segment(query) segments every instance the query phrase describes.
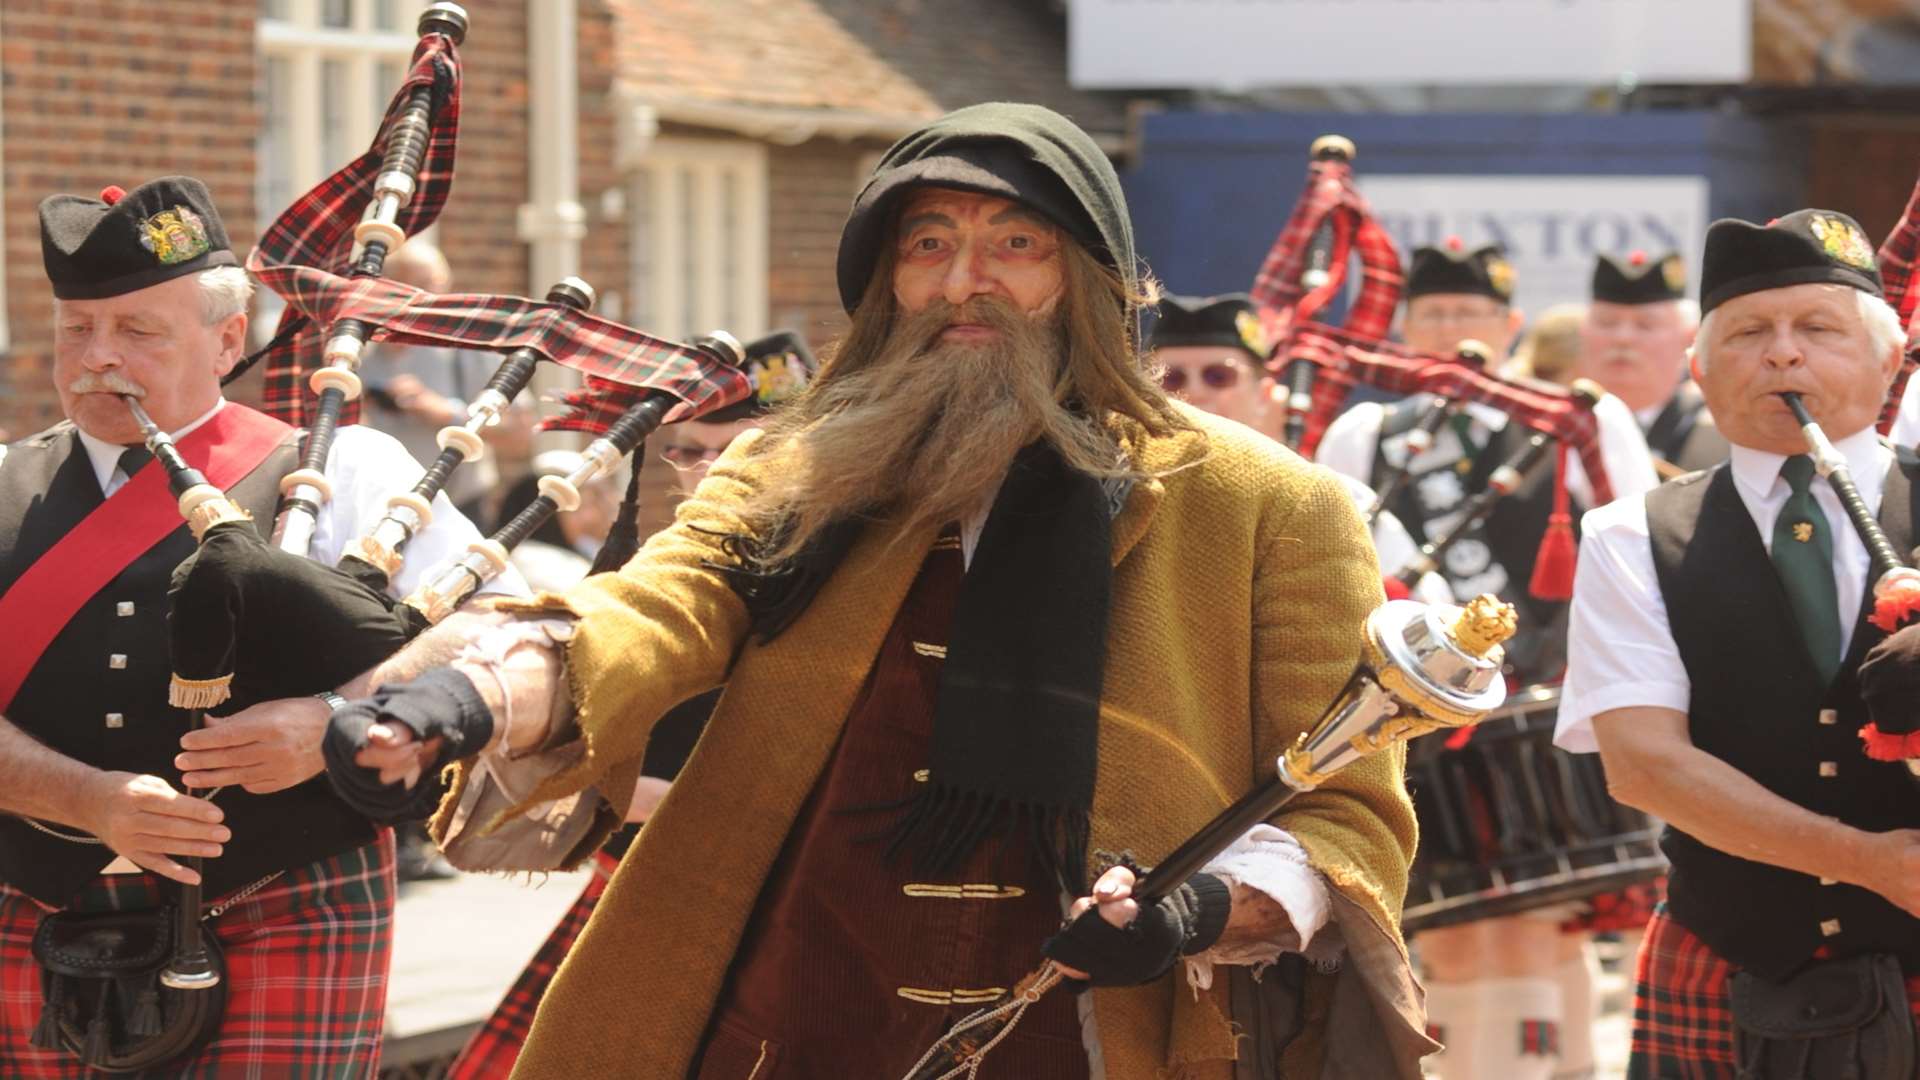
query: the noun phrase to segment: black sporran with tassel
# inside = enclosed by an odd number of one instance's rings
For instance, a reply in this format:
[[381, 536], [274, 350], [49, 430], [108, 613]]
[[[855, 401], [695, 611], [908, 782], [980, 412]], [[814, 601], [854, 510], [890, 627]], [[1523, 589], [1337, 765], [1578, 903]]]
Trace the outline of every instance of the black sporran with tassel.
[[204, 934], [204, 945], [220, 980], [208, 989], [175, 990], [162, 984], [161, 974], [175, 957], [176, 910], [170, 905], [148, 910], [93, 913], [58, 912], [41, 920], [30, 949], [40, 969], [44, 1008], [30, 1040], [35, 1047], [64, 1052], [88, 1068], [107, 1073], [129, 1073], [152, 1069], [195, 1053], [219, 1027], [226, 1003], [224, 961], [213, 934]]

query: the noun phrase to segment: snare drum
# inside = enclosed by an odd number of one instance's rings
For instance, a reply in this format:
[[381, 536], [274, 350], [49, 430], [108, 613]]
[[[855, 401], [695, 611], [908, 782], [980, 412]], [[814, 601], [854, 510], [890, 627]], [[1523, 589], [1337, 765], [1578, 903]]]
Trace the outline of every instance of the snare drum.
[[1645, 815], [1610, 798], [1599, 754], [1569, 754], [1552, 746], [1559, 695], [1558, 687], [1536, 687], [1518, 692], [1477, 726], [1464, 748], [1445, 750], [1443, 735], [1413, 742], [1407, 776], [1419, 821], [1420, 839], [1402, 920], [1405, 933], [1526, 912], [1657, 880], [1668, 865], [1657, 847], [1658, 827]]

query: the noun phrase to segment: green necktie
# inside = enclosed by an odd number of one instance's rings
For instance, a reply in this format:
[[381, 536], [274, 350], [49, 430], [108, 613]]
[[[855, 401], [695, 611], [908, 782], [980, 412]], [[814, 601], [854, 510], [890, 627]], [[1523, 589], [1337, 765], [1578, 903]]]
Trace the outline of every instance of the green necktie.
[[1483, 447], [1477, 444], [1472, 436], [1474, 425], [1472, 418], [1462, 411], [1451, 414], [1449, 423], [1461, 448], [1461, 456], [1455, 465], [1456, 472], [1463, 476], [1470, 473]]
[[1779, 473], [1792, 489], [1775, 523], [1770, 553], [1801, 633], [1824, 684], [1831, 681], [1839, 669], [1842, 637], [1833, 572], [1833, 542], [1829, 523], [1809, 488], [1816, 469], [1810, 457], [1803, 454], [1787, 458]]

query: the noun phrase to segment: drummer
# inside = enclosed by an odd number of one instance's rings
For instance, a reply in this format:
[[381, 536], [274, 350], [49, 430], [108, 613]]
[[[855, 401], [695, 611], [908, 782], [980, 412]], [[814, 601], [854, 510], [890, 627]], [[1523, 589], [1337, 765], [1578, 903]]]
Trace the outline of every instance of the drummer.
[[[1166, 392], [1209, 412], [1241, 423], [1271, 437], [1276, 435], [1274, 401], [1280, 390], [1263, 366], [1272, 349], [1248, 293], [1199, 297], [1168, 294], [1162, 298], [1149, 342]], [[1382, 567], [1405, 566], [1419, 551], [1405, 527], [1390, 512], [1381, 511], [1370, 528]], [[1451, 592], [1437, 575], [1427, 574], [1419, 584], [1423, 600], [1450, 601]], [[1376, 501], [1373, 490], [1357, 479], [1342, 475], [1350, 494], [1364, 513]], [[1405, 589], [1393, 580], [1388, 592]]]
[[[1637, 967], [1630, 1077], [1735, 1077], [1735, 1029], [1767, 1021], [1781, 1035], [1828, 1028], [1854, 1053], [1854, 1024], [1803, 993], [1820, 983], [1833, 995], [1882, 1004], [1888, 1036], [1908, 1034], [1907, 1010], [1920, 1013], [1920, 805], [1905, 769], [1865, 758], [1856, 735], [1865, 718], [1856, 672], [1867, 649], [1884, 635], [1861, 618], [1869, 557], [1835, 493], [1816, 477], [1801, 428], [1776, 393], [1796, 390], [1847, 462], [1868, 510], [1901, 507], [1881, 519], [1897, 552], [1913, 547], [1912, 481], [1872, 428], [1901, 359], [1905, 328], [1882, 297], [1873, 248], [1856, 222], [1839, 213], [1804, 209], [1764, 226], [1723, 219], [1708, 230], [1700, 285], [1703, 319], [1690, 366], [1731, 449], [1731, 461], [1589, 513], [1579, 563], [1559, 745], [1571, 750], [1600, 750], [1615, 795], [1669, 823], [1662, 844], [1672, 864], [1667, 901], [1648, 929]], [[1910, 1076], [1914, 1067], [1910, 1041], [1902, 1064], [1814, 1061], [1806, 1075]], [[1873, 984], [1871, 963], [1879, 963], [1886, 983]]]
[[[1428, 1062], [1446, 1080], [1506, 1077], [1543, 1080], [1561, 1070], [1590, 1062], [1593, 964], [1579, 937], [1564, 942], [1559, 923], [1573, 912], [1560, 907], [1421, 932], [1417, 946], [1429, 987], [1428, 1010], [1434, 1036], [1448, 1048]], [[1494, 470], [1518, 450], [1528, 434], [1497, 409], [1467, 402], [1435, 436], [1432, 446], [1407, 464], [1407, 438], [1428, 400], [1424, 395], [1389, 405], [1360, 404], [1334, 421], [1317, 451], [1318, 461], [1377, 486], [1389, 468], [1409, 464], [1410, 478], [1390, 507], [1419, 542], [1449, 530]], [[1527, 593], [1552, 503], [1551, 469], [1542, 469], [1446, 552], [1440, 569], [1460, 601], [1488, 591], [1520, 607], [1522, 632], [1509, 646], [1509, 680], [1522, 686], [1555, 682], [1563, 672], [1565, 604], [1538, 600]], [[1513, 303], [1515, 271], [1498, 244], [1469, 249], [1456, 240], [1415, 251], [1407, 277], [1406, 344], [1423, 352], [1450, 357], [1471, 336], [1485, 342], [1498, 363], [1523, 322]], [[1635, 495], [1656, 485], [1654, 467], [1633, 414], [1609, 394], [1595, 408], [1601, 451], [1615, 495]], [[1581, 508], [1594, 505], [1590, 482], [1571, 456], [1566, 488]]]

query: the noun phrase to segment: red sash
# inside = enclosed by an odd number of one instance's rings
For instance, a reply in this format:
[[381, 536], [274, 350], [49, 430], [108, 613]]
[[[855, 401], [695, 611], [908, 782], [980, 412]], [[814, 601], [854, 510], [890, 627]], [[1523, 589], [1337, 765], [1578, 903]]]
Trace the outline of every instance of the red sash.
[[[143, 469], [95, 509], [21, 575], [0, 599], [0, 626], [8, 627], [14, 644], [0, 652], [0, 712], [4, 712], [44, 652], [77, 611], [140, 556], [184, 525], [164, 469], [156, 466]], [[176, 443], [184, 459], [224, 491], [264, 462], [291, 429], [286, 423], [230, 401], [205, 423]]]

